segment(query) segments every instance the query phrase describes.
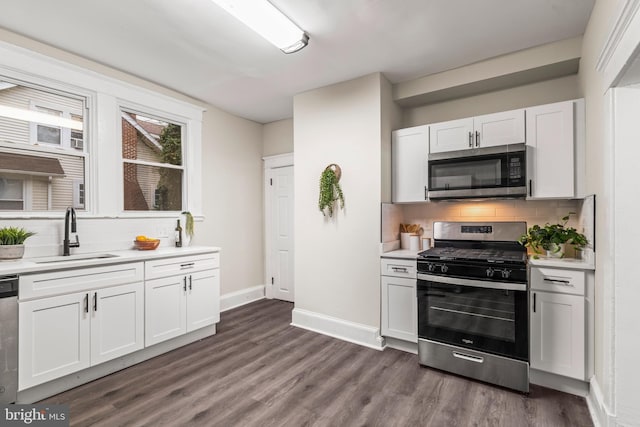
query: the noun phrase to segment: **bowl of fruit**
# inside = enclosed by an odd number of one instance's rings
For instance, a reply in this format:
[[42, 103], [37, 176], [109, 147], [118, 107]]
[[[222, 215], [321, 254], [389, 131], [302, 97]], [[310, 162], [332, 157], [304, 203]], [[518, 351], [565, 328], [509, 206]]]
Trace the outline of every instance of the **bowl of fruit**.
[[158, 247], [160, 243], [160, 239], [152, 238], [142, 235], [138, 235], [134, 241], [134, 247], [139, 250], [154, 250]]

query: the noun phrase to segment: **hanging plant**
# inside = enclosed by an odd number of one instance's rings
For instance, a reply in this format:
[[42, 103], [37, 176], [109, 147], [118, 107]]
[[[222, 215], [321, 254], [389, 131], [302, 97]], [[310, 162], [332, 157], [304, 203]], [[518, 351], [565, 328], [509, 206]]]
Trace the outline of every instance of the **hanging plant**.
[[334, 209], [335, 202], [340, 201], [340, 208], [344, 210], [344, 196], [341, 188], [339, 182], [341, 175], [341, 170], [339, 166], [335, 164], [331, 164], [325, 168], [325, 169], [322, 173], [320, 180], [319, 205], [320, 211], [326, 216], [332, 217]]

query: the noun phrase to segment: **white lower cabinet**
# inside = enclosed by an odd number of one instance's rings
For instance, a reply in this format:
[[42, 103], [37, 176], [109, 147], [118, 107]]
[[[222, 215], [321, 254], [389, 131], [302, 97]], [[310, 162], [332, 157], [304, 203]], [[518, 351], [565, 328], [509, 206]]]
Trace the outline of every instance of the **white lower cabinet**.
[[188, 256], [178, 256], [135, 262], [46, 271], [21, 275], [18, 300], [19, 320], [18, 342], [19, 350], [19, 392], [143, 349], [147, 346], [158, 343], [219, 322], [220, 299], [219, 255], [216, 251]]
[[587, 367], [589, 351], [588, 345], [591, 341], [588, 336], [587, 301], [585, 297], [585, 273], [582, 271], [532, 267], [531, 270], [530, 357], [531, 368], [584, 381], [589, 379], [591, 369]]
[[396, 277], [390, 277], [382, 276], [382, 304], [384, 308], [382, 320], [382, 335], [413, 342], [417, 342], [417, 308], [416, 285], [416, 279], [411, 279]]
[[531, 340], [538, 343], [531, 353], [531, 367], [535, 369], [584, 380], [585, 366], [585, 304], [584, 297], [580, 296], [542, 292], [532, 292], [535, 303], [531, 315]]
[[19, 303], [19, 389], [22, 390], [46, 382], [143, 348], [143, 282], [28, 301]]
[[381, 333], [384, 336], [417, 343], [417, 306], [416, 283], [416, 260], [382, 258], [381, 264], [381, 301], [382, 305], [381, 322]]
[[[172, 265], [176, 266], [175, 270], [166, 269], [164, 274], [175, 274], [167, 277], [158, 278], [146, 281], [145, 316], [145, 346], [153, 345], [215, 323], [219, 322], [219, 291], [220, 281], [218, 268], [199, 270], [196, 262], [189, 259], [183, 259], [177, 263], [172, 260]], [[160, 271], [162, 261], [152, 261], [153, 265], [148, 271]], [[203, 268], [209, 268], [213, 265], [218, 266], [216, 257], [215, 264], [200, 260]]]

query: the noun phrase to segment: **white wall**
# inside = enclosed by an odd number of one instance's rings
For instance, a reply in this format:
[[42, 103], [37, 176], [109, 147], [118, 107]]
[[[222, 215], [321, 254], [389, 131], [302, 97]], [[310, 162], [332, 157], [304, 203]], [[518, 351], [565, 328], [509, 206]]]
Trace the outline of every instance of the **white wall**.
[[[474, 116], [556, 102], [580, 98], [583, 97], [576, 74], [564, 77], [492, 92], [465, 98], [405, 109], [404, 114], [403, 127], [408, 127]], [[447, 77], [445, 72], [442, 77]]]
[[635, 87], [615, 89], [614, 96], [615, 121], [614, 126], [615, 141], [614, 158], [614, 174], [615, 192], [613, 209], [615, 217], [614, 265], [615, 277], [614, 287], [615, 297], [615, 343], [614, 347], [615, 397], [616, 414], [618, 422], [624, 425], [640, 425], [640, 369], [638, 369], [638, 354], [640, 354], [640, 341], [638, 337], [638, 325], [640, 321], [640, 313], [637, 306], [640, 301], [640, 281], [638, 277], [638, 242], [640, 242], [640, 230], [638, 226], [638, 213], [640, 209], [640, 203], [636, 197], [638, 193], [637, 160], [640, 155], [640, 129], [638, 125], [638, 113], [640, 109], [640, 86]]
[[587, 192], [596, 194], [596, 243], [595, 300], [595, 385], [600, 388], [603, 401], [609, 411], [615, 411], [614, 359], [614, 296], [613, 292], [614, 272], [614, 254], [613, 250], [614, 222], [613, 199], [614, 189], [613, 170], [613, 148], [608, 128], [609, 102], [605, 94], [606, 89], [603, 79], [603, 75], [596, 70], [597, 61], [606, 38], [616, 5], [614, 1], [596, 1], [583, 40], [583, 48], [579, 76], [579, 82], [585, 97], [586, 117], [586, 136]]
[[[295, 225], [296, 258], [295, 262], [296, 308], [378, 328], [380, 312], [379, 249], [381, 185], [381, 74], [374, 74], [296, 95], [294, 101]], [[318, 207], [319, 178], [325, 167], [332, 163], [338, 164], [342, 170], [341, 184], [345, 197], [346, 209], [335, 212], [333, 218], [324, 218]]]
[[195, 243], [205, 245], [213, 245], [222, 247], [221, 260], [221, 293], [225, 294], [264, 283], [262, 172], [262, 125], [232, 115], [210, 106], [203, 116], [203, 205], [206, 221], [197, 227]]
[[286, 119], [264, 124], [262, 128], [263, 150], [263, 156], [269, 156], [294, 152], [293, 151], [294, 147], [293, 134], [293, 119]]

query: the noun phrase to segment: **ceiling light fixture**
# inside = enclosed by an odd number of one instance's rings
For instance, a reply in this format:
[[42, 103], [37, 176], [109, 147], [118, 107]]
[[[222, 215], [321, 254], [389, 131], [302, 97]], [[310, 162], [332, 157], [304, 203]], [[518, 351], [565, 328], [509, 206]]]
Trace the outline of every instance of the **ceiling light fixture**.
[[267, 0], [211, 0], [215, 3], [274, 45], [287, 54], [297, 52], [306, 46], [309, 40], [308, 35], [289, 19]]

